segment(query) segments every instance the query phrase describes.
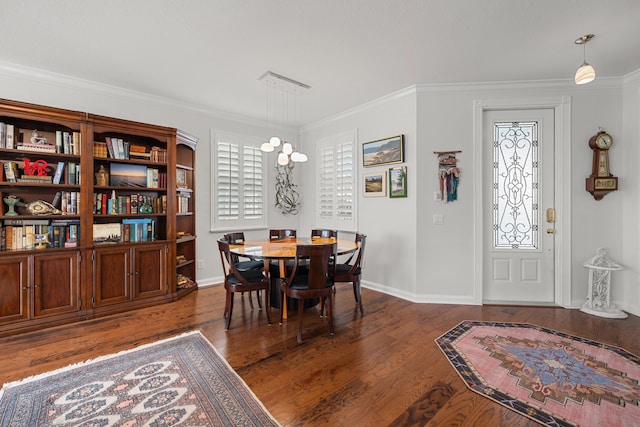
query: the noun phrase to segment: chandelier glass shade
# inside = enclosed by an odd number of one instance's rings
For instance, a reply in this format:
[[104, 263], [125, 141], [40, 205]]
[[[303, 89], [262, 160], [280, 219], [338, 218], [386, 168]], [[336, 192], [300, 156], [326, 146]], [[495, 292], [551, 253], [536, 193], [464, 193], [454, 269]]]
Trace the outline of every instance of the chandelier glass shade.
[[594, 37], [596, 37], [592, 34], [587, 34], [575, 40], [575, 43], [583, 45], [583, 62], [575, 74], [575, 83], [579, 85], [584, 84], [591, 82], [595, 79], [596, 75], [595, 70], [593, 66], [586, 62], [586, 43]]
[[[270, 71], [267, 71], [259, 80], [265, 80], [265, 84], [267, 88], [267, 119], [269, 123], [272, 111], [274, 118], [278, 113], [278, 109], [281, 113], [281, 123], [283, 126], [287, 117], [290, 117], [288, 109], [293, 106], [295, 117], [297, 120], [298, 110], [298, 104], [297, 100], [298, 94], [301, 89], [308, 89], [311, 87], [307, 85]], [[267, 142], [262, 143], [260, 147], [261, 151], [266, 152], [274, 152], [276, 148], [280, 147], [277, 158], [277, 163], [282, 166], [289, 164], [289, 162], [305, 162], [309, 159], [306, 155], [298, 151], [292, 143], [283, 140], [278, 136], [274, 135], [269, 138]], [[277, 97], [270, 97], [270, 92], [278, 92], [281, 97], [281, 104], [279, 108], [276, 101]], [[270, 104], [270, 98], [274, 101]]]

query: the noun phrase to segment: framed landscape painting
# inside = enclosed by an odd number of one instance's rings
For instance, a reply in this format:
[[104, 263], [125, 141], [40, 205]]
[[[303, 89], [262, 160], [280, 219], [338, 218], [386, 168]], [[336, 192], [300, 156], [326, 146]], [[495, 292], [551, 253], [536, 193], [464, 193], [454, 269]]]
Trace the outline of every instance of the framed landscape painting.
[[363, 174], [363, 197], [386, 197], [386, 176], [385, 172], [376, 172], [376, 173]]
[[404, 161], [403, 144], [403, 134], [379, 140], [363, 143], [362, 147], [363, 151], [363, 166], [365, 167], [376, 166], [395, 163], [400, 163]]
[[407, 197], [407, 168], [403, 166], [389, 169], [389, 189], [390, 187], [389, 196], [391, 198], [396, 198]]

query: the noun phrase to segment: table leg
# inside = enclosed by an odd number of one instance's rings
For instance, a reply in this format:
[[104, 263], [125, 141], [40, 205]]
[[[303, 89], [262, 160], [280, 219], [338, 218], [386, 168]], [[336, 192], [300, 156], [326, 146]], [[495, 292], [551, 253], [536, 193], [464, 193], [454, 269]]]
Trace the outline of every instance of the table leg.
[[[283, 279], [286, 277], [285, 260], [280, 258], [279, 263], [279, 268], [280, 278]], [[285, 296], [283, 303], [283, 308], [282, 306], [283, 314], [283, 318], [287, 320], [287, 312], [288, 314], [287, 307], [287, 299]]]

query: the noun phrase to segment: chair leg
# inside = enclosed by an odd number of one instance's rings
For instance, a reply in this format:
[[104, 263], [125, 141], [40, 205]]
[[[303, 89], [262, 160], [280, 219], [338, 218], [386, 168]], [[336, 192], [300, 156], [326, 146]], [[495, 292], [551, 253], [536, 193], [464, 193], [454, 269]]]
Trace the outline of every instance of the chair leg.
[[356, 302], [359, 306], [360, 312], [362, 317], [364, 315], [362, 299], [361, 295], [361, 291], [360, 280], [358, 279], [353, 282], [353, 285]]
[[230, 303], [229, 308], [226, 325], [225, 330], [229, 330], [232, 314], [233, 308], [234, 296], [234, 292], [230, 292], [228, 293], [230, 296]]
[[324, 298], [328, 299], [327, 300], [326, 304], [327, 308], [327, 314], [329, 326], [330, 334], [334, 335], [335, 332], [333, 322], [333, 309], [332, 296], [329, 296]]
[[298, 299], [298, 323], [297, 338], [297, 342], [300, 343], [302, 342], [302, 322], [304, 311], [304, 300], [302, 299]]
[[[248, 296], [250, 307], [253, 311], [254, 306], [253, 305], [252, 293], [250, 290], [248, 293]], [[244, 296], [244, 292], [242, 292], [242, 296]]]
[[262, 304], [260, 298], [260, 290], [256, 290], [256, 299], [258, 303], [259, 310], [262, 310]]
[[226, 290], [225, 302], [224, 315], [222, 315], [226, 318], [227, 318], [229, 313], [229, 309], [231, 298], [231, 292], [228, 290]]
[[[270, 308], [270, 289], [271, 288], [267, 287], [264, 292], [266, 316], [267, 316], [268, 324], [271, 325]], [[258, 301], [260, 301], [259, 295], [259, 291], [257, 291], [258, 293]]]
[[283, 322], [284, 314], [283, 309], [284, 311], [284, 303], [285, 295], [283, 291], [281, 289], [280, 291], [280, 319], [279, 323], [282, 324]]

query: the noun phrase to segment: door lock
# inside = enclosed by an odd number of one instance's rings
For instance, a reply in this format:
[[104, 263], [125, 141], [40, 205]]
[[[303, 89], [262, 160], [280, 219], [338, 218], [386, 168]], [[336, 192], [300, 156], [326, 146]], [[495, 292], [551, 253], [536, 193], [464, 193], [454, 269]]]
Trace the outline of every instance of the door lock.
[[555, 209], [553, 208], [548, 208], [546, 211], [546, 222], [549, 223], [555, 223]]
[[547, 234], [555, 234], [556, 230], [553, 228], [549, 228], [546, 230]]

